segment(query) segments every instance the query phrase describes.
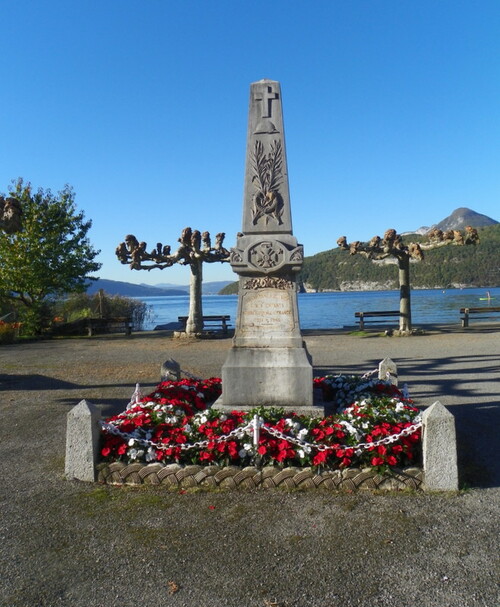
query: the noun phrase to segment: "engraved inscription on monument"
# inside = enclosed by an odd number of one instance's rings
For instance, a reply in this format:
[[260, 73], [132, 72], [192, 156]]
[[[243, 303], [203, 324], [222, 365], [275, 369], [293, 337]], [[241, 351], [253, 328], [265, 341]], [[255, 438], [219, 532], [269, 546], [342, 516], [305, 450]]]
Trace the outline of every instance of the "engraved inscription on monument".
[[240, 330], [246, 335], [262, 331], [267, 334], [271, 331], [285, 332], [292, 331], [296, 325], [296, 319], [294, 319], [290, 299], [290, 293], [286, 291], [265, 290], [250, 291], [246, 292], [242, 295], [242, 313], [245, 319], [244, 327]]

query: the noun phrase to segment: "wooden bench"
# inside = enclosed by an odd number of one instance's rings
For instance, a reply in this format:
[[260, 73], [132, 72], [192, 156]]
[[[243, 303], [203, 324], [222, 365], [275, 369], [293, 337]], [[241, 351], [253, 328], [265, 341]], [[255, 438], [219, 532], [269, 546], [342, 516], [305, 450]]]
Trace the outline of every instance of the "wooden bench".
[[472, 308], [460, 308], [460, 314], [462, 314], [461, 321], [464, 328], [469, 326], [469, 315], [474, 315], [474, 320], [494, 319], [498, 319], [497, 314], [500, 313], [500, 307], [476, 307]]
[[[210, 329], [215, 328], [220, 329], [222, 333], [227, 334], [229, 326], [230, 316], [228, 315], [211, 315], [202, 317], [203, 323], [203, 329], [207, 328]], [[179, 316], [178, 319], [182, 326], [181, 330], [185, 331], [188, 318], [188, 316]]]
[[388, 320], [397, 317], [399, 324], [400, 311], [367, 311], [365, 312], [355, 312], [355, 317], [359, 319], [360, 330], [364, 329], [366, 323], [383, 323], [387, 324]]
[[52, 328], [53, 335], [82, 335], [86, 333], [89, 337], [95, 334], [124, 332], [128, 336], [132, 334], [133, 323], [131, 318], [126, 317], [92, 318], [87, 317], [64, 323], [57, 323]]

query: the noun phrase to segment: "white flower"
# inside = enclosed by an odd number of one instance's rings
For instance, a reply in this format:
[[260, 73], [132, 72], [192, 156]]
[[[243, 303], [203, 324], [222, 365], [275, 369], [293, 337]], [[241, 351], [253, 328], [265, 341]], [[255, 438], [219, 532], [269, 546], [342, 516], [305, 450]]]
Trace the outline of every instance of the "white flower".
[[291, 418], [286, 418], [285, 421], [286, 425], [290, 427], [294, 426], [293, 425], [293, 422]]
[[156, 458], [156, 454], [153, 448], [151, 447], [147, 450], [145, 458], [147, 462], [154, 461]]
[[298, 439], [303, 440], [306, 436], [308, 432], [308, 431], [305, 427], [298, 432], [297, 437]]
[[136, 459], [138, 454], [138, 450], [134, 448], [129, 450], [128, 455], [130, 459]]
[[128, 444], [131, 448], [132, 447], [134, 446], [136, 441], [134, 440], [136, 439], [131, 438], [132, 439], [129, 439]]
[[247, 450], [243, 448], [238, 452], [239, 457], [243, 459], [244, 458], [247, 456]]
[[220, 415], [219, 419], [221, 420], [219, 421], [225, 421], [227, 420], [227, 416], [225, 414], [221, 414], [223, 415]]
[[245, 443], [243, 446], [243, 447], [246, 451], [251, 452], [253, 448], [253, 445], [250, 443]]
[[340, 421], [340, 424], [344, 426], [349, 433], [353, 436], [358, 439], [360, 437], [359, 433], [355, 427], [353, 425], [346, 421]]
[[298, 449], [297, 452], [297, 456], [298, 454], [299, 458], [303, 459], [305, 456], [305, 451], [302, 449]]

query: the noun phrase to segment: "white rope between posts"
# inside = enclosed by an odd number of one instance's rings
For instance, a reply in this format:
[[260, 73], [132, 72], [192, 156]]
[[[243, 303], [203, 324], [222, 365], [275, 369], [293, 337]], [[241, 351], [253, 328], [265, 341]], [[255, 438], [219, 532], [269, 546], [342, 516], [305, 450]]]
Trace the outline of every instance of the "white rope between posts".
[[318, 451], [353, 449], [357, 455], [368, 449], [397, 442], [400, 438], [412, 434], [422, 427], [422, 421], [420, 416], [416, 417], [413, 424], [396, 434], [391, 435], [374, 442], [361, 442], [356, 445], [339, 445], [335, 447], [322, 443], [310, 443], [286, 434], [265, 424], [261, 417], [256, 415], [247, 425], [239, 427], [224, 435], [213, 436], [209, 439], [192, 443], [157, 443], [151, 440], [139, 438], [133, 434], [121, 432], [115, 425], [100, 421], [101, 429], [111, 434], [128, 440], [130, 446], [137, 445], [152, 447], [158, 450], [164, 450], [174, 447], [178, 448], [182, 451], [199, 448], [200, 449], [207, 448], [210, 443], [226, 442], [234, 437], [243, 438], [244, 435], [253, 435], [253, 446], [258, 446], [260, 439], [260, 432], [264, 431], [271, 435], [306, 449], [314, 449]]

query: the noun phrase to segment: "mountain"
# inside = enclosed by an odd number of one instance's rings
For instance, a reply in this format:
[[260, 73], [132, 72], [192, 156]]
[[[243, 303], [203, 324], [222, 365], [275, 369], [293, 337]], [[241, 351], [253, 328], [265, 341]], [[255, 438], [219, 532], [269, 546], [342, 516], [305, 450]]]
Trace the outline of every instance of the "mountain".
[[186, 295], [187, 293], [182, 287], [165, 289], [155, 287], [147, 285], [140, 285], [119, 281], [108, 280], [99, 278], [91, 283], [87, 290], [87, 294], [93, 294], [102, 289], [109, 295], [119, 295], [127, 297], [140, 297], [163, 296], [167, 296]]
[[423, 226], [412, 232], [406, 232], [401, 235], [415, 234], [419, 234], [423, 235], [427, 233], [432, 229], [437, 228], [443, 231], [450, 230], [462, 230], [467, 226], [471, 226], [475, 228], [480, 228], [492, 225], [498, 224], [499, 222], [487, 216], [465, 207], [461, 207], [453, 211], [450, 215], [431, 227]]
[[463, 230], [466, 226], [470, 226], [477, 228], [498, 224], [499, 222], [489, 217], [467, 208], [458, 208], [452, 212], [452, 214], [444, 219], [435, 226], [444, 231], [452, 229], [457, 230]]

